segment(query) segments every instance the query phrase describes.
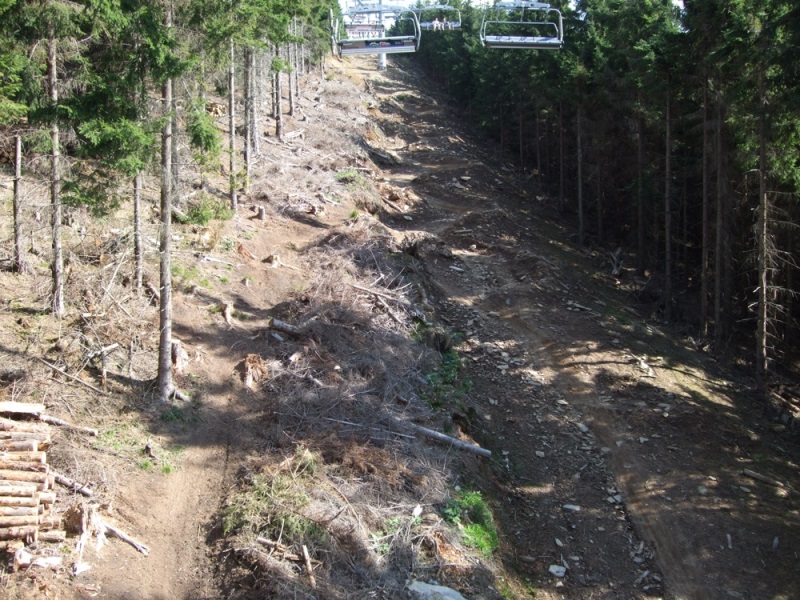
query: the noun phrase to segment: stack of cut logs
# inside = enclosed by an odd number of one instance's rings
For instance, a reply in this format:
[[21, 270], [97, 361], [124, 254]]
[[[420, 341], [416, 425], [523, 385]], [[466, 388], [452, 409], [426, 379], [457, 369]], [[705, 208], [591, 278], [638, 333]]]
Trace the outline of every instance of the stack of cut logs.
[[61, 527], [61, 519], [49, 512], [56, 499], [54, 475], [50, 473], [46, 451], [52, 443], [48, 424], [29, 421], [18, 421], [0, 417], [0, 549], [13, 550], [36, 541], [64, 541], [66, 534]]

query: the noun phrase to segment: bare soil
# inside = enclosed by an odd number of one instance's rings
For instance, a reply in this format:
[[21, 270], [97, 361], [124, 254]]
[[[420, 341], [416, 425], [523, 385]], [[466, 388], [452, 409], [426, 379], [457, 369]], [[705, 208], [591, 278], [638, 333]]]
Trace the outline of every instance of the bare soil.
[[[83, 556], [90, 569], [76, 576], [32, 570], [4, 576], [6, 597], [185, 599], [286, 597], [403, 598], [407, 578], [434, 581], [460, 590], [467, 598], [790, 599], [799, 597], [800, 514], [794, 481], [800, 452], [792, 433], [771, 422], [749, 392], [749, 374], [722, 365], [694, 347], [692, 340], [638, 306], [631, 291], [644, 284], [629, 273], [612, 278], [602, 250], [581, 251], [570, 242], [571, 226], [558, 218], [552, 200], [468, 124], [409, 62], [397, 61], [379, 73], [372, 58], [330, 64], [327, 78], [307, 76], [298, 114], [286, 128], [305, 134], [284, 144], [266, 136], [263, 159], [247, 202], [269, 208], [266, 224], [245, 208], [231, 220], [205, 228], [178, 227], [174, 332], [190, 355], [188, 371], [176, 379], [193, 401], [167, 408], [156, 405], [147, 383], [154, 375], [157, 315], [152, 305], [116, 281], [101, 252], [119, 223], [87, 224], [92, 234], [71, 240], [76, 266], [87, 270], [72, 286], [73, 310], [61, 325], [46, 316], [46, 262], [30, 277], [0, 273], [3, 360], [29, 370], [29, 381], [3, 387], [4, 396], [45, 401], [53, 414], [103, 428], [98, 440], [59, 430], [51, 462], [80, 480], [92, 482], [103, 514], [150, 548], [147, 558], [117, 539]], [[317, 523], [327, 523], [336, 543], [310, 548], [319, 580], [312, 590], [304, 566], [253, 553], [245, 537], [224, 537], [221, 524], [227, 505], [259, 474], [279, 474], [301, 445], [320, 455], [325, 469], [308, 492]], [[501, 544], [491, 558], [467, 547], [441, 517], [443, 502], [458, 489], [479, 489], [492, 508]], [[92, 397], [81, 387], [58, 381], [31, 357], [46, 356], [98, 385], [97, 366], [78, 371], [83, 349], [118, 339], [125, 341], [107, 380], [108, 396]], [[459, 386], [434, 395], [429, 374], [442, 368], [439, 353], [414, 340], [420, 319], [451, 341], [463, 362]], [[394, 436], [384, 416], [407, 419], [492, 450], [492, 459], [479, 458], [420, 437]], [[260, 356], [269, 375], [249, 388], [243, 382], [243, 362], [250, 354]], [[378, 543], [390, 515], [407, 517], [419, 503], [424, 517]], [[265, 327], [269, 317], [308, 325], [310, 334], [297, 339]], [[369, 184], [344, 185], [335, 174], [353, 167]], [[782, 482], [773, 486], [743, 475], [745, 468]], [[219, 305], [233, 304], [232, 322], [226, 324]], [[355, 285], [387, 293], [383, 301]], [[564, 577], [552, 575], [551, 566], [567, 567]], [[91, 299], [78, 284], [95, 284]]]

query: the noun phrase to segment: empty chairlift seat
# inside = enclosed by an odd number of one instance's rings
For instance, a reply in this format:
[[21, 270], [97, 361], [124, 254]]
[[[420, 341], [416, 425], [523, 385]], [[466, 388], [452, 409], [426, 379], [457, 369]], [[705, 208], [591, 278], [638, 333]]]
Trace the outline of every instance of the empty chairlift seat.
[[545, 3], [523, 0], [501, 1], [485, 11], [480, 31], [481, 43], [488, 48], [507, 49], [535, 49], [558, 50], [563, 46], [563, 27], [562, 16], [559, 10]]

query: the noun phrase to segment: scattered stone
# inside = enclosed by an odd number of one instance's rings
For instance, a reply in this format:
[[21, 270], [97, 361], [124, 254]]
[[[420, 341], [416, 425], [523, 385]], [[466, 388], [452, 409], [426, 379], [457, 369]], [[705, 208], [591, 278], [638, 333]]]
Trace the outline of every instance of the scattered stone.
[[403, 216], [404, 220], [409, 221], [413, 221], [413, 219], [412, 217], [408, 215], [405, 215]]
[[554, 575], [556, 577], [563, 578], [565, 575], [567, 570], [564, 566], [560, 565], [550, 565], [548, 570], [550, 574]]
[[545, 453], [541, 451], [535, 451], [535, 455], [539, 458], [545, 458]]
[[706, 495], [708, 492], [709, 491], [707, 487], [703, 485], [698, 485], [697, 488], [698, 493], [702, 495]]
[[565, 546], [564, 545], [564, 544], [559, 538], [555, 538], [555, 542], [556, 546], [561, 547]]
[[455, 590], [444, 586], [434, 585], [417, 581], [413, 581], [407, 588], [411, 595], [411, 597], [417, 600], [467, 600], [460, 593]]
[[589, 427], [583, 423], [578, 422], [576, 425], [581, 432], [584, 433], [588, 433], [589, 431]]
[[563, 509], [568, 511], [575, 512], [579, 512], [581, 509], [581, 507], [577, 505], [569, 504], [565, 504], [564, 506], [563, 504]]

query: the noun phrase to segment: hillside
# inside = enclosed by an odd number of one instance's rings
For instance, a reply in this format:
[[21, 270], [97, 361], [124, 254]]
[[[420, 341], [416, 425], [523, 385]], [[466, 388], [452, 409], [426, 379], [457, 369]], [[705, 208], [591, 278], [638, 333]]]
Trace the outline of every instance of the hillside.
[[[580, 252], [544, 191], [518, 173], [408, 62], [394, 61], [383, 74], [367, 59], [330, 61], [327, 76], [308, 75], [285, 143], [271, 137], [268, 122], [251, 191], [237, 215], [205, 225], [174, 225], [174, 334], [186, 352], [186, 364], [175, 380], [192, 401], [161, 406], [151, 386], [156, 367], [158, 314], [152, 298], [130, 288], [130, 215], [125, 211], [102, 221], [73, 210], [69, 239], [68, 315], [60, 322], [47, 315], [48, 253], [40, 249], [32, 276], [0, 272], [2, 399], [45, 403], [48, 413], [80, 426], [98, 428], [99, 436], [53, 426], [52, 467], [93, 489], [91, 499], [60, 488], [55, 513], [86, 505], [149, 548], [147, 557], [117, 538], [100, 547], [90, 539], [79, 558], [72, 533], [62, 544], [38, 544], [35, 553], [64, 557], [57, 570], [32, 567], [2, 576], [8, 598], [407, 598], [409, 580], [446, 585], [471, 598], [800, 598], [796, 569], [800, 514], [792, 482], [800, 455], [791, 431], [769, 421], [750, 397], [748, 375], [725, 368], [636, 305], [632, 291], [643, 285], [629, 272], [617, 280], [602, 252]], [[33, 198], [25, 211], [34, 248], [47, 248], [47, 228], [35, 218], [44, 198]], [[148, 224], [148, 275], [157, 282], [156, 208]], [[10, 253], [10, 201], [2, 213], [4, 257]], [[181, 194], [184, 207], [201, 202], [204, 193], [188, 184]], [[74, 376], [69, 380], [40, 362], [40, 357]], [[430, 429], [460, 443], [436, 440], [425, 431]], [[114, 344], [105, 361], [95, 352]]]

